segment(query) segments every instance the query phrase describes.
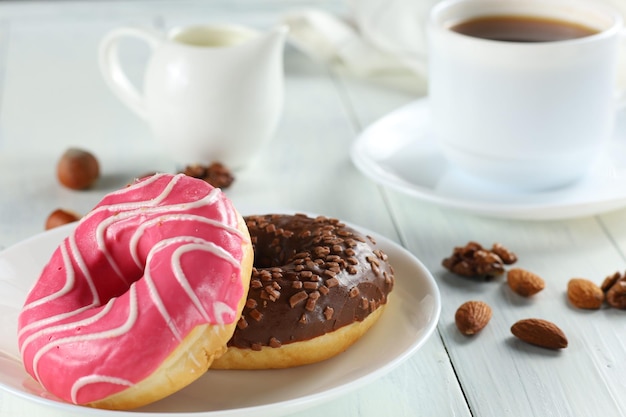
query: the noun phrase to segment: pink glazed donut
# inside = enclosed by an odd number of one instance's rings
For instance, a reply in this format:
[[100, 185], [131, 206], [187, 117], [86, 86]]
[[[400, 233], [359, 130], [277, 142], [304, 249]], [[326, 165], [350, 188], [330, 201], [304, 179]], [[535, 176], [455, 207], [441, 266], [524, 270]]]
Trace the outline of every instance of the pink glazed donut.
[[252, 267], [253, 252], [247, 228], [240, 215], [221, 191], [200, 180], [183, 175], [157, 174], [107, 196], [79, 222], [74, 232], [58, 247], [28, 296], [18, 321], [18, 343], [26, 370], [47, 390], [61, 399], [72, 403], [107, 409], [132, 409], [160, 399], [184, 387], [202, 375], [216, 357], [220, 356], [233, 333], [246, 299]]

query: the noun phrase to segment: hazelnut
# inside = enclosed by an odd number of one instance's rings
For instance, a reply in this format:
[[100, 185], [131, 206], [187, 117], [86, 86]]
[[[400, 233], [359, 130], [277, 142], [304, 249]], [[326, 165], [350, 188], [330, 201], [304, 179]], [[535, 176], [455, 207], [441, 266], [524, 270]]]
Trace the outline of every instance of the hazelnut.
[[49, 215], [46, 221], [45, 226], [45, 230], [47, 230], [77, 221], [82, 217], [76, 213], [69, 210], [61, 209], [56, 209]]
[[57, 176], [61, 184], [71, 189], [78, 190], [83, 190], [92, 186], [99, 177], [99, 164], [94, 155], [87, 151], [76, 148], [69, 148], [61, 157], [57, 166]]

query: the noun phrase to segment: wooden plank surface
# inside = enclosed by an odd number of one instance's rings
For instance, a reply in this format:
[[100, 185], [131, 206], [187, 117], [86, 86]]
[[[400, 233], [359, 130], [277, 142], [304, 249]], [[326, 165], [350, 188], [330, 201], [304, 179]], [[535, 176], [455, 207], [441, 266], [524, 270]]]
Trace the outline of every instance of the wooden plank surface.
[[[236, 183], [226, 192], [244, 211], [295, 210], [335, 216], [378, 232], [405, 246], [431, 270], [442, 293], [443, 309], [437, 332], [414, 357], [384, 377], [354, 392], [295, 415], [304, 416], [340, 415], [366, 417], [382, 415], [405, 416], [604, 416], [626, 416], [626, 382], [624, 312], [608, 308], [595, 311], [579, 311], [568, 304], [565, 293], [569, 278], [584, 277], [599, 283], [610, 273], [626, 270], [626, 210], [581, 219], [535, 222], [485, 218], [434, 206], [377, 185], [358, 172], [349, 159], [350, 146], [358, 134], [371, 123], [426, 93], [425, 81], [407, 74], [360, 79], [313, 61], [290, 46], [285, 51], [286, 87], [284, 116], [276, 136], [251, 167], [236, 173]], [[108, 92], [97, 71], [96, 52], [99, 40], [110, 28], [131, 23], [161, 28], [204, 20], [234, 21], [263, 28], [276, 24], [286, 10], [309, 5], [340, 12], [345, 10], [341, 1], [223, 1], [207, 2], [197, 1], [67, 2], [0, 2], [0, 250], [41, 232], [46, 215], [58, 206], [86, 212], [103, 194], [148, 171], [177, 169], [152, 141], [148, 128]], [[443, 258], [472, 239], [488, 246], [499, 241], [519, 255], [518, 266], [539, 274], [547, 281], [546, 289], [528, 300], [511, 292], [502, 277], [487, 282], [453, 276], [440, 265]], [[102, 160], [104, 177], [97, 189], [82, 194], [59, 188], [53, 176], [57, 158], [66, 147], [76, 144], [93, 149]], [[523, 344], [510, 334], [510, 325], [526, 316], [553, 320], [568, 335], [570, 346], [559, 353]], [[452, 321], [457, 306], [472, 298], [488, 302], [495, 312], [490, 325], [471, 339], [459, 334]], [[0, 391], [0, 416], [67, 415]], [[131, 43], [123, 53], [133, 78], [139, 81], [147, 52], [140, 45]]]
[[[626, 210], [621, 210], [601, 216], [563, 221], [521, 221], [485, 218], [423, 203], [394, 191], [383, 190], [402, 243], [427, 265], [436, 278], [442, 293], [443, 306], [439, 330], [473, 414], [477, 416], [582, 416], [600, 415], [623, 416], [626, 409], [622, 393], [626, 385], [618, 376], [626, 370], [624, 362], [619, 359], [625, 352], [624, 312], [609, 307], [596, 311], [585, 311], [571, 307], [566, 298], [567, 281], [575, 277], [583, 277], [600, 284], [606, 276], [616, 271], [624, 271], [626, 248]], [[546, 289], [531, 298], [524, 298], [512, 292], [503, 277], [488, 281], [467, 279], [451, 274], [441, 266], [442, 260], [451, 254], [454, 247], [464, 245], [469, 241], [476, 241], [490, 247], [494, 242], [500, 242], [518, 254], [519, 260], [515, 266], [527, 269], [540, 275], [546, 280]], [[411, 100], [404, 92], [386, 94], [387, 100], [378, 99], [379, 89], [362, 82], [344, 80], [360, 124], [366, 126]], [[509, 329], [516, 320], [531, 317], [543, 318], [558, 324], [569, 337], [570, 347], [560, 352], [555, 352], [525, 344], [513, 337]], [[493, 308], [493, 319], [484, 331], [473, 337], [465, 337], [458, 332], [454, 323], [454, 314], [459, 305], [468, 300], [483, 300]]]
[[[123, 185], [136, 176], [154, 170], [170, 171], [177, 169], [152, 141], [148, 128], [106, 90], [97, 69], [96, 53], [99, 40], [111, 28], [129, 23], [163, 27], [203, 20], [234, 21], [263, 28], [275, 24], [289, 7], [302, 6], [305, 2], [208, 3], [204, 2], [139, 2], [93, 2], [93, 8], [79, 2], [28, 5], [8, 2], [6, 6], [0, 41], [5, 75], [0, 89], [2, 93], [0, 155], [0, 247], [7, 247], [42, 231], [46, 215], [58, 206], [84, 213], [105, 193]], [[285, 53], [286, 87], [284, 116], [276, 136], [253, 166], [236, 173], [236, 183], [226, 192], [243, 211], [298, 210], [338, 217], [400, 241], [382, 189], [366, 179], [352, 165], [348, 152], [359, 127], [347, 100], [345, 88], [327, 67], [311, 60], [289, 46]], [[436, 333], [423, 348], [403, 365], [377, 381], [327, 404], [320, 404], [297, 415], [307, 416], [336, 415], [371, 417], [380, 415], [411, 416], [415, 414], [469, 416], [468, 408], [440, 337]], [[95, 190], [79, 193], [66, 190], [56, 184], [54, 173], [57, 158], [68, 145], [92, 149], [101, 161], [104, 177]], [[0, 415], [13, 417], [39, 415], [58, 416], [69, 414], [0, 391]], [[134, 80], [140, 79], [146, 52], [140, 45], [130, 43], [122, 53]], [[379, 100], [394, 102], [383, 87], [377, 94]], [[333, 9], [339, 8], [336, 2], [315, 2]]]

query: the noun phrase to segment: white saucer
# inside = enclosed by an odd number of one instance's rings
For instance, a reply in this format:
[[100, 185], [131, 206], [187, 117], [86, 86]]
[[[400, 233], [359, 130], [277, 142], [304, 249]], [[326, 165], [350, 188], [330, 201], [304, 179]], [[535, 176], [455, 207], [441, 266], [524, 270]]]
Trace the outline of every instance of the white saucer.
[[229, 371], [211, 370], [188, 387], [162, 400], [133, 411], [111, 411], [87, 408], [62, 402], [47, 392], [27, 374], [21, 362], [17, 342], [17, 319], [27, 293], [55, 248], [74, 229], [75, 223], [50, 230], [0, 252], [0, 389], [45, 408], [68, 414], [98, 417], [133, 417], [139, 415], [146, 417], [245, 417], [276, 417], [295, 412], [324, 403], [380, 378], [416, 353], [435, 331], [441, 308], [441, 298], [434, 278], [419, 260], [406, 250], [392, 241], [371, 231], [351, 225], [372, 236], [386, 253], [395, 270], [396, 283], [385, 312], [376, 324], [364, 337], [346, 351], [328, 360], [310, 365], [281, 370]]
[[353, 162], [362, 173], [374, 181], [419, 199], [443, 206], [495, 217], [542, 220], [571, 218], [603, 213], [626, 206], [626, 144], [620, 132], [626, 132], [626, 117], [623, 113], [618, 116], [616, 133], [608, 148], [598, 159], [584, 179], [570, 187], [538, 192], [521, 192], [507, 189], [469, 177], [448, 163], [430, 133], [430, 119], [428, 100], [423, 98], [394, 111], [368, 127], [357, 139], [352, 148], [351, 154]]

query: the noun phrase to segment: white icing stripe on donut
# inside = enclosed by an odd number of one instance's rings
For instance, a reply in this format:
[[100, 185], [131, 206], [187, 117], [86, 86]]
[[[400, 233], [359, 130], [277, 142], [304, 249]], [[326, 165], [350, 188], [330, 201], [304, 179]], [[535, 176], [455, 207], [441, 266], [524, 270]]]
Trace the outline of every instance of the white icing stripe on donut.
[[[118, 276], [125, 282], [124, 274], [120, 271], [119, 267], [112, 257], [107, 249], [105, 235], [107, 229], [112, 225], [118, 222], [135, 216], [139, 213], [147, 217], [152, 215], [180, 210], [187, 210], [213, 204], [219, 196], [219, 189], [216, 188], [204, 197], [191, 203], [185, 203], [169, 205], [155, 206], [164, 200], [171, 191], [164, 192], [158, 197], [150, 201], [142, 201], [136, 202], [131, 205], [116, 205], [102, 206], [102, 208], [111, 211], [125, 210], [99, 223], [96, 229], [96, 238], [99, 248], [105, 256], [107, 260]], [[159, 222], [178, 219], [178, 215], [166, 218], [156, 218], [146, 222], [152, 226]], [[215, 221], [211, 221], [212, 224], [242, 236], [237, 229], [230, 228], [223, 224]], [[143, 267], [136, 257], [136, 244], [131, 245], [131, 252], [139, 269]], [[171, 180], [167, 187], [173, 186], [175, 181]], [[146, 230], [145, 225], [141, 230]], [[205, 221], [210, 219], [203, 218]], [[198, 219], [199, 215], [194, 217]]]
[[101, 303], [99, 295], [97, 289], [90, 272], [76, 243], [76, 238], [75, 234], [71, 234], [68, 239], [74, 261], [77, 263], [79, 268], [83, 274], [86, 280], [91, 292], [93, 299], [92, 305], [98, 306], [102, 304]]
[[75, 276], [67, 250], [64, 245], [61, 245], [60, 248], [64, 266], [66, 272], [65, 277], [65, 282], [62, 288], [58, 291], [47, 296], [43, 297], [28, 304], [23, 307], [23, 310], [26, 310], [45, 304], [66, 294], [73, 288], [75, 280]]
[[[75, 273], [65, 244], [61, 244], [59, 248], [62, 256], [65, 272], [65, 283], [62, 289], [58, 291], [28, 304], [23, 307], [24, 311], [50, 302], [62, 297], [71, 291], [75, 283]], [[66, 319], [96, 306], [96, 302], [98, 298], [96, 293], [94, 302], [79, 309], [62, 314], [51, 316], [41, 320], [33, 322], [22, 328], [18, 331], [18, 339], [21, 339], [23, 334], [35, 328], [40, 327], [49, 326], [58, 321]], [[23, 353], [24, 347], [21, 348]]]
[[[236, 260], [227, 252], [220, 247], [210, 242], [203, 241], [199, 243], [200, 239], [194, 239], [194, 243], [179, 247], [174, 253], [172, 257], [172, 266], [176, 277], [179, 283], [186, 293], [195, 307], [206, 321], [216, 320], [218, 324], [225, 324], [222, 314], [215, 315], [212, 319], [202, 305], [200, 300], [189, 284], [181, 265], [181, 256], [187, 252], [195, 250], [200, 250], [210, 252], [222, 259], [226, 260], [238, 268], [240, 267], [240, 263]], [[235, 312], [226, 305], [228, 314], [232, 316]]]
[[[166, 188], [155, 198], [148, 201], [142, 200], [131, 203], [126, 203], [110, 205], [104, 205], [89, 214], [91, 216], [103, 211], [121, 211], [121, 213], [104, 220], [97, 225], [96, 232], [96, 238], [99, 248], [105, 256], [107, 260], [118, 276], [125, 282], [124, 274], [120, 271], [119, 267], [110, 254], [107, 249], [105, 241], [105, 233], [109, 226], [118, 222], [121, 220], [135, 216], [141, 211], [146, 215], [151, 214], [155, 212], [147, 207], [155, 207], [165, 199], [171, 192], [178, 179], [175, 176], [168, 184]], [[164, 208], [172, 209], [172, 206], [164, 206]], [[165, 212], [168, 210], [160, 210]]]
[[[84, 218], [92, 217], [104, 211], [116, 214], [118, 216], [125, 216], [129, 217], [137, 214], [135, 210], [152, 214], [157, 213], [166, 213], [177, 210], [186, 210], [200, 207], [204, 205], [210, 205], [218, 201], [222, 191], [218, 188], [212, 189], [207, 195], [202, 198], [192, 202], [185, 202], [168, 205], [160, 205], [169, 195], [181, 176], [177, 175], [172, 178], [165, 188], [157, 197], [147, 200], [100, 205], [91, 212], [87, 214]], [[126, 188], [117, 193], [121, 194], [128, 192], [130, 188]], [[159, 178], [150, 181], [153, 182]]]
[[144, 233], [145, 229], [153, 227], [156, 224], [174, 221], [197, 221], [209, 225], [222, 228], [230, 233], [235, 235], [244, 240], [244, 236], [237, 228], [229, 227], [217, 221], [196, 215], [184, 214], [178, 214], [165, 217], [155, 218], [144, 223], [137, 228], [130, 241], [130, 249], [131, 255], [136, 265], [140, 268], [144, 268], [140, 260], [137, 252], [138, 248], [138, 243]]
[[[92, 217], [102, 211], [107, 211], [116, 215], [110, 220], [115, 221], [135, 216], [138, 214], [152, 215], [162, 213], [169, 213], [179, 211], [186, 211], [190, 209], [198, 208], [204, 206], [208, 206], [218, 201], [220, 190], [215, 188], [207, 195], [197, 200], [190, 202], [185, 202], [166, 205], [159, 205], [166, 197], [156, 199], [139, 201], [130, 203], [103, 205], [91, 212], [86, 217]], [[221, 223], [220, 226], [226, 226]]]
[[144, 275], [144, 281], [146, 282], [149, 292], [151, 298], [165, 322], [168, 327], [176, 339], [179, 343], [182, 339], [181, 334], [167, 310], [163, 301], [155, 285], [151, 274], [147, 268]]
[[[120, 326], [116, 328], [101, 332], [76, 336], [70, 336], [51, 341], [38, 350], [34, 356], [33, 363], [33, 369], [37, 380], [41, 381], [39, 374], [38, 363], [41, 357], [50, 350], [56, 347], [65, 344], [93, 340], [117, 337], [126, 333], [132, 328], [137, 318], [137, 297], [135, 284], [130, 286], [129, 309], [129, 313], [126, 321]], [[108, 304], [115, 303], [118, 299], [115, 298], [110, 300]]]
[[133, 386], [132, 382], [124, 379], [115, 377], [100, 375], [90, 375], [78, 379], [72, 387], [71, 392], [71, 396], [72, 402], [76, 403], [79, 390], [88, 385], [92, 384], [103, 383], [119, 385], [126, 386]]
[[131, 216], [114, 216], [100, 222], [97, 226], [95, 235], [98, 248], [103, 254], [119, 279], [125, 284], [128, 284], [124, 275], [115, 261], [108, 251], [107, 246], [105, 242], [105, 237], [106, 231], [111, 224], [118, 222], [122, 218]]
[[186, 243], [174, 251], [172, 258], [171, 265], [178, 282], [194, 305], [206, 321], [216, 320], [218, 324], [224, 324], [223, 315], [234, 315], [234, 311], [227, 306], [221, 307], [219, 311], [221, 314], [210, 317], [208, 312], [202, 307], [201, 302], [189, 284], [181, 265], [181, 257], [184, 253], [195, 250], [200, 250], [210, 252], [224, 260], [239, 268], [241, 264], [222, 248], [212, 243], [199, 238], [191, 237], [177, 237], [160, 241], [149, 253], [146, 262], [147, 267], [145, 271], [144, 278], [148, 286], [151, 297], [155, 305], [174, 336], [178, 340], [182, 340], [181, 334], [174, 322], [157, 289], [150, 271], [150, 265], [154, 257], [160, 251], [171, 245]]
[[123, 283], [128, 284], [124, 275], [115, 261], [108, 251], [105, 239], [106, 230], [112, 225], [125, 218], [130, 217], [136, 213], [136, 209], [135, 211], [125, 213], [115, 216], [110, 217], [100, 222], [97, 226], [95, 235], [98, 248], [106, 258], [109, 264], [117, 275], [117, 277], [121, 279]]
[[[18, 331], [18, 339], [21, 339], [25, 333], [29, 331], [38, 327], [46, 327], [51, 325], [56, 322], [66, 319], [79, 314], [85, 311], [97, 307], [94, 305], [87, 305], [80, 308], [69, 312], [52, 316], [46, 318], [32, 323], [22, 328]], [[24, 349], [22, 347], [22, 352]]]
[[227, 320], [224, 320], [224, 316], [231, 320], [235, 313], [229, 306], [225, 304], [220, 302], [213, 303], [213, 308], [214, 312], [213, 313], [217, 320], [219, 320], [222, 324]]
[[[23, 355], [24, 350], [35, 340], [43, 336], [58, 332], [70, 330], [79, 326], [86, 326], [96, 322], [109, 313], [113, 306], [113, 302], [109, 302], [95, 315], [79, 321], [55, 326], [46, 327], [32, 334], [25, 339], [22, 344], [21, 353]], [[67, 317], [60, 317], [68, 315], [66, 314], [59, 315], [50, 317], [52, 323], [60, 321]], [[75, 311], [83, 311], [86, 309], [84, 308]]]
[[[109, 211], [114, 212], [116, 211], [123, 212], [146, 206], [156, 206], [166, 199], [173, 189], [176, 183], [180, 180], [181, 176], [177, 175], [178, 176], [173, 176], [165, 188], [160, 192], [158, 196], [148, 200], [135, 201], [131, 202], [124, 202], [108, 205], [102, 205], [98, 207], [93, 211], [85, 216], [85, 218], [103, 211]], [[148, 186], [166, 176], [166, 174], [156, 174], [156, 175], [134, 185], [117, 191], [108, 195], [110, 196], [122, 196], [130, 193], [134, 191], [138, 188], [147, 188]]]

